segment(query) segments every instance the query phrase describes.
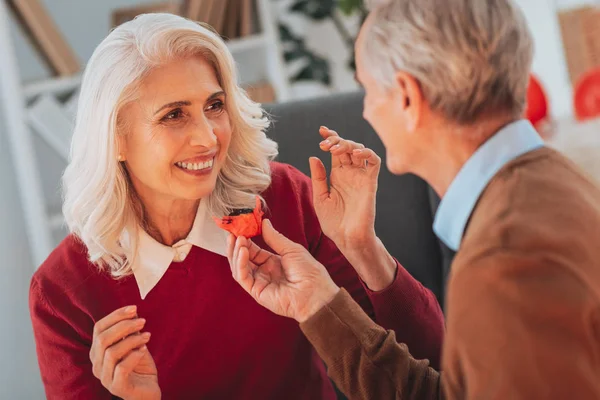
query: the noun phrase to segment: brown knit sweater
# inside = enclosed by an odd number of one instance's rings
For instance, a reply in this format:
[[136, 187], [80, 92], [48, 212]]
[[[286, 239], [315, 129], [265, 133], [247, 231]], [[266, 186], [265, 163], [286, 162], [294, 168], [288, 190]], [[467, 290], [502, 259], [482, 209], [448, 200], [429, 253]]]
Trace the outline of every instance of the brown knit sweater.
[[373, 323], [352, 300], [345, 291], [341, 291], [331, 303], [300, 327], [327, 364], [330, 376], [350, 399], [570, 399], [575, 400], [600, 399], [600, 189], [572, 163], [553, 150], [543, 148], [524, 155], [506, 165], [492, 180], [482, 195], [472, 215], [460, 248], [452, 266], [447, 299], [447, 334], [443, 352], [442, 375], [430, 368], [426, 360], [418, 361], [412, 358], [406, 345], [397, 343], [393, 332], [387, 331]]

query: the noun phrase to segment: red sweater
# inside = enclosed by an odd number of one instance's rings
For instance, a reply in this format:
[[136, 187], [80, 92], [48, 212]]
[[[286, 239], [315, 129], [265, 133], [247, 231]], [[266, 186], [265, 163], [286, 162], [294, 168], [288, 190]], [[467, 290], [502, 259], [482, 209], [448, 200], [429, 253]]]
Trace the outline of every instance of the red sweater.
[[[153, 333], [148, 347], [156, 362], [163, 399], [205, 398], [210, 399], [335, 399], [335, 394], [322, 362], [293, 320], [278, 316], [261, 307], [232, 279], [227, 258], [194, 246], [184, 262], [171, 264], [167, 272], [145, 299], [141, 300], [137, 285], [133, 276], [117, 281], [87, 261], [86, 247], [71, 234], [60, 244], [33, 276], [30, 292], [30, 307], [40, 368], [48, 399], [112, 399], [111, 395], [93, 375], [89, 354], [94, 323], [116, 309], [129, 304], [137, 304], [139, 316], [147, 320], [145, 330]], [[311, 182], [305, 175], [287, 165], [272, 163], [272, 186], [263, 194], [269, 207], [267, 214], [276, 229], [307, 248], [328, 270], [335, 282], [346, 289], [354, 298], [379, 324], [396, 332], [398, 340], [407, 343], [414, 357], [430, 359], [433, 366], [438, 367], [444, 328], [443, 317], [435, 297], [399, 266], [396, 282], [384, 291], [373, 293], [363, 286], [356, 273], [330, 240], [322, 234], [311, 200]], [[254, 240], [266, 248], [261, 237]]]

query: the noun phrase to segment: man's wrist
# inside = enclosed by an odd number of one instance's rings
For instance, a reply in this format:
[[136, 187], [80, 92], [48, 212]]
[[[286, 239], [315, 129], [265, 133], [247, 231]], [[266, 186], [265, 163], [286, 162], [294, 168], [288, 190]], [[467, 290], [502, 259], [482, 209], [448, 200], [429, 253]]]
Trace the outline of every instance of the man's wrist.
[[365, 235], [364, 237], [358, 238], [348, 239], [336, 244], [341, 252], [348, 258], [360, 260], [370, 257], [374, 251], [379, 251], [381, 240], [374, 234]]
[[329, 284], [317, 290], [315, 290], [308, 300], [306, 305], [299, 312], [296, 318], [297, 322], [302, 323], [308, 320], [320, 310], [331, 302], [339, 292], [340, 288], [332, 282]]
[[344, 246], [340, 250], [355, 269], [367, 287], [373, 291], [380, 291], [385, 289], [393, 283], [397, 274], [397, 264], [395, 260], [389, 253], [379, 238], [375, 236], [359, 243], [355, 242]]

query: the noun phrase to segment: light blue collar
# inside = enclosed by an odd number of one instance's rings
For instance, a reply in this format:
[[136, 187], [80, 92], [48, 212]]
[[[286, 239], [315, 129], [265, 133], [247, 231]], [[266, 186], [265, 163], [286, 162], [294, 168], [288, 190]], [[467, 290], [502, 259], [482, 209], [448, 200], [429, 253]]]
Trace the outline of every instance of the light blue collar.
[[483, 144], [466, 162], [450, 185], [437, 210], [433, 227], [435, 234], [450, 248], [456, 252], [460, 246], [466, 225], [480, 196], [491, 180], [508, 162], [526, 153], [541, 147], [545, 144], [528, 120], [519, 120], [504, 127]]

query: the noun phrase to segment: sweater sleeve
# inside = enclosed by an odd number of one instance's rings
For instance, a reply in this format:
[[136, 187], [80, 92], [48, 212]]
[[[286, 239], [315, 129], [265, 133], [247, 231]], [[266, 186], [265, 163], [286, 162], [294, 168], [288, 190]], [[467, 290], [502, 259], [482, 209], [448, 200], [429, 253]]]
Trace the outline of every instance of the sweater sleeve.
[[310, 178], [289, 166], [295, 187], [296, 194], [305, 226], [305, 231], [311, 254], [328, 269], [329, 274], [337, 285], [344, 288], [369, 316], [386, 329], [394, 330], [398, 341], [406, 344], [416, 359], [428, 359], [434, 368], [439, 369], [445, 327], [443, 314], [434, 294], [424, 287], [403, 268], [399, 263], [396, 278], [391, 286], [380, 292], [372, 292], [364, 285], [353, 267], [341, 253], [333, 241], [323, 234], [312, 201], [312, 185]]
[[328, 373], [340, 390], [350, 398], [371, 399], [402, 399], [437, 400], [441, 398], [440, 374], [429, 366], [426, 360], [414, 360], [405, 344], [397, 344], [394, 331], [387, 331], [376, 324], [367, 316], [351, 298], [343, 288], [330, 303], [301, 325], [301, 329], [328, 366]]
[[114, 397], [104, 388], [99, 380], [93, 375], [91, 362], [89, 358], [90, 346], [89, 341], [85, 340], [70, 323], [53, 309], [44, 295], [37, 279], [34, 277], [30, 285], [29, 303], [39, 365], [42, 379], [48, 400], [74, 400], [78, 399], [95, 400], [108, 400]]
[[442, 343], [444, 335], [444, 318], [436, 298], [429, 290], [425, 288], [404, 269], [399, 263], [396, 277], [393, 283], [387, 288], [379, 292], [374, 292], [368, 289], [363, 283], [354, 269], [329, 238], [322, 234], [318, 245], [313, 254], [327, 269], [335, 283], [339, 286], [345, 288], [352, 297], [362, 308], [369, 315], [383, 328], [393, 330], [398, 341], [406, 344], [416, 359], [428, 359], [434, 368], [439, 369]]
[[562, 259], [549, 257], [547, 252], [531, 252], [496, 250], [473, 260], [463, 261], [457, 264], [448, 295], [448, 332], [444, 363], [444, 386], [449, 397], [475, 399], [600, 399], [600, 380], [598, 374], [598, 345], [600, 337], [597, 296], [578, 276], [559, 263]]

